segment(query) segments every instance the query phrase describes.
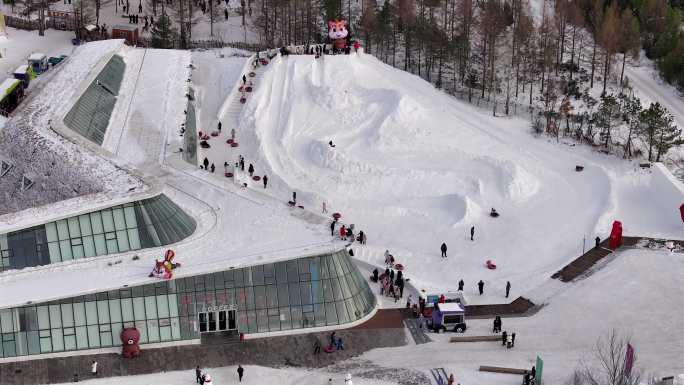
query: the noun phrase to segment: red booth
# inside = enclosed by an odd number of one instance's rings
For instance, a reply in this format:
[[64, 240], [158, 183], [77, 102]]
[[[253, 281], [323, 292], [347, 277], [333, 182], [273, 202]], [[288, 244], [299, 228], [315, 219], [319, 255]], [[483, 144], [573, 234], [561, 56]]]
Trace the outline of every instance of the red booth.
[[609, 246], [611, 250], [614, 250], [621, 245], [622, 239], [622, 225], [620, 221], [614, 221], [613, 224], [609, 241]]

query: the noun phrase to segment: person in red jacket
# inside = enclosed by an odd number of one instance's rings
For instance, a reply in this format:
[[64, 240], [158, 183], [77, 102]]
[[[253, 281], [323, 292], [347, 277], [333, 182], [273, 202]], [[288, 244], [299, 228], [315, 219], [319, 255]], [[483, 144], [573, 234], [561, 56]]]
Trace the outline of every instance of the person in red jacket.
[[342, 225], [340, 229], [340, 237], [341, 239], [345, 239], [346, 237], [346, 229], [344, 225]]
[[355, 41], [353, 45], [355, 52], [358, 52], [359, 47], [360, 49], [360, 44], [357, 39], [357, 41]]

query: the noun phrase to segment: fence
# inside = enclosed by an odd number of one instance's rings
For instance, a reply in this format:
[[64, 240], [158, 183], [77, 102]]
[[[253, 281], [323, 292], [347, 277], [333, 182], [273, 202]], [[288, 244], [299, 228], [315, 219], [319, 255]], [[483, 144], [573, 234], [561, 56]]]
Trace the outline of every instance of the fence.
[[[48, 16], [45, 20], [45, 28], [51, 28], [56, 30], [69, 31], [75, 31], [77, 27], [77, 22], [74, 14], [62, 12], [49, 12]], [[31, 20], [27, 18], [5, 15], [5, 26], [13, 28], [32, 31], [34, 30], [38, 30], [40, 26], [40, 20]]]
[[[264, 45], [256, 43], [234, 42], [227, 42], [219, 40], [190, 40], [185, 45], [185, 49], [208, 49], [225, 48], [227, 47], [239, 49], [252, 52], [258, 52], [268, 48]], [[149, 37], [140, 37], [138, 40], [138, 46], [152, 48], [152, 39]], [[182, 49], [183, 45], [180, 39], [171, 40], [171, 49]]]

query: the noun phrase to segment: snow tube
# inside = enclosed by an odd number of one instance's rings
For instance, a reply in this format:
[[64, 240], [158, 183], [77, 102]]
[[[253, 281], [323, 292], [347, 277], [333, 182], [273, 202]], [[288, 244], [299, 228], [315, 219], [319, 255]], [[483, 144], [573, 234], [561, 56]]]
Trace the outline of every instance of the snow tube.
[[254, 176], [251, 178], [255, 181], [260, 181], [261, 179], [261, 177], [259, 176]]
[[496, 269], [497, 266], [496, 265], [492, 260], [487, 260], [486, 262], [486, 266], [487, 268], [492, 270]]
[[266, 65], [268, 64], [268, 60], [264, 58], [261, 58], [260, 60], [260, 64], [262, 65]]
[[245, 88], [244, 85], [242, 86], [240, 86], [239, 89], [240, 92], [243, 92]]
[[252, 88], [251, 86], [247, 86], [245, 89], [246, 92], [252, 92]]
[[216, 137], [219, 136], [219, 132], [217, 131], [213, 131], [211, 134], [212, 137]]
[[341, 218], [341, 214], [337, 212], [335, 213], [333, 213], [332, 216], [334, 219], [339, 220]]
[[245, 97], [241, 97], [240, 99], [240, 103], [244, 104], [246, 103], [246, 99]]
[[233, 142], [229, 145], [232, 147], [238, 147], [238, 143], [237, 142]]
[[336, 350], [331, 346], [328, 346], [323, 350], [327, 353], [332, 353]]
[[200, 138], [201, 140], [205, 140], [205, 141], [210, 139], [210, 136], [205, 134], [203, 134]]
[[233, 177], [233, 173], [229, 172], [226, 172], [224, 175], [226, 176], [224, 177], [231, 178]]
[[254, 72], [250, 72], [249, 75], [249, 77], [255, 77], [256, 75], [256, 73]]
[[234, 141], [231, 137], [231, 139], [229, 139], [225, 142], [228, 144], [230, 144], [234, 143]]
[[404, 269], [404, 268], [403, 264], [397, 263], [395, 263], [394, 266], [395, 269], [401, 271], [405, 270]]
[[495, 213], [490, 213], [490, 216], [494, 218], [500, 217], [499, 216], [498, 212], [493, 212]]

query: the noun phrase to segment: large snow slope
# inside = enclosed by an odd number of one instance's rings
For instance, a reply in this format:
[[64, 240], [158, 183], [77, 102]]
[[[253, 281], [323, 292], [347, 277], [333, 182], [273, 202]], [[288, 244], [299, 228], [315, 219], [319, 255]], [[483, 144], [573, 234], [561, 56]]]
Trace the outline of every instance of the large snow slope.
[[[676, 209], [653, 203], [657, 188], [651, 181], [663, 170], [638, 171], [634, 164], [561, 143], [552, 143], [529, 135], [529, 123], [520, 119], [496, 118], [445, 95], [420, 78], [385, 65], [368, 55], [328, 56], [317, 60], [310, 56], [276, 57], [257, 81], [242, 114], [238, 134], [241, 153], [270, 179], [268, 192], [286, 201], [294, 190], [305, 207], [318, 211], [325, 200], [330, 212], [339, 211], [347, 222], [368, 233], [369, 244], [355, 253], [360, 258], [381, 266], [386, 248], [408, 267], [407, 273], [420, 288], [440, 290], [455, 289], [459, 278], [465, 278], [467, 291], [474, 292], [477, 280], [486, 280], [485, 295], [474, 302], [502, 300], [504, 281], [511, 280], [516, 295], [534, 286], [581, 253], [583, 236], [589, 245], [597, 234], [606, 237], [611, 221], [625, 216], [635, 220], [623, 223], [626, 233], [677, 237], [681, 228]], [[445, 241], [449, 248], [447, 259], [440, 259], [439, 245]], [[500, 267], [494, 271], [484, 269], [484, 261], [494, 259]], [[667, 202], [680, 202], [682, 192], [674, 192]], [[487, 214], [493, 206], [502, 214], [495, 220]], [[469, 240], [469, 227], [475, 226], [475, 242]], [[577, 163], [586, 166], [582, 173], [573, 171]], [[487, 291], [491, 285], [497, 289], [496, 294]], [[327, 146], [331, 139], [337, 147]]]

